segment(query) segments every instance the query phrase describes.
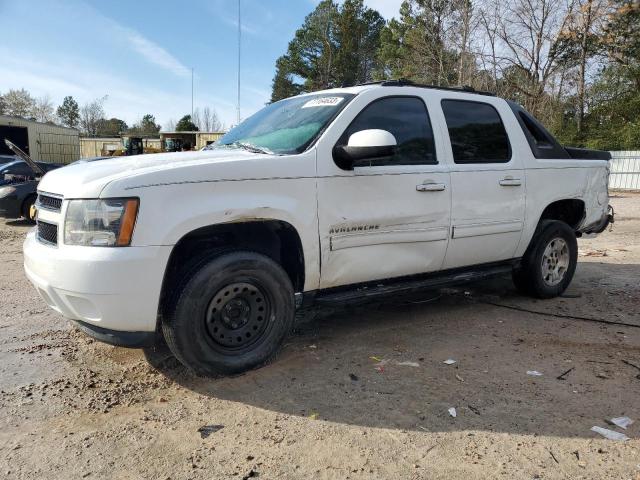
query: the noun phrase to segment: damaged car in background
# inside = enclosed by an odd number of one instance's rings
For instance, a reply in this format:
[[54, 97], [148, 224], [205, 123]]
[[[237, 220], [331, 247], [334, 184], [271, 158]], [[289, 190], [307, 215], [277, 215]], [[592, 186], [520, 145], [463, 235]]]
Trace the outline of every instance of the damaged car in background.
[[[0, 217], [12, 219], [23, 218], [31, 223], [35, 223], [35, 204], [37, 197], [37, 186], [43, 175], [52, 170], [62, 167], [62, 164], [35, 162], [22, 151], [22, 155], [17, 153], [8, 163], [0, 164]], [[7, 146], [12, 149], [20, 149], [6, 139]]]

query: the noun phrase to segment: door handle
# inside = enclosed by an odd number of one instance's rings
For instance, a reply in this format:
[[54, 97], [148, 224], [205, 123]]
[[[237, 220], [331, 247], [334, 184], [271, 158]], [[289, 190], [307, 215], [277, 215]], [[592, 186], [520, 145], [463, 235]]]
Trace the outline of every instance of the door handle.
[[499, 184], [502, 186], [520, 186], [523, 184], [522, 183], [521, 179], [507, 178], [505, 178], [501, 180], [500, 179]]
[[433, 192], [444, 191], [446, 187], [446, 185], [441, 183], [427, 183], [423, 184], [420, 184], [416, 186], [416, 191], [421, 192]]

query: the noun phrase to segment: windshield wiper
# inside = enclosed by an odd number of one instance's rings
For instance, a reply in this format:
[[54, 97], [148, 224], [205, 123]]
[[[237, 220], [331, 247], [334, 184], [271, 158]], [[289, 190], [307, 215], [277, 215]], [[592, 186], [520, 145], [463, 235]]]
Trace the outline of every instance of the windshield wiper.
[[271, 150], [263, 147], [259, 147], [249, 143], [238, 141], [226, 145], [235, 146], [244, 149], [253, 153], [274, 154]]

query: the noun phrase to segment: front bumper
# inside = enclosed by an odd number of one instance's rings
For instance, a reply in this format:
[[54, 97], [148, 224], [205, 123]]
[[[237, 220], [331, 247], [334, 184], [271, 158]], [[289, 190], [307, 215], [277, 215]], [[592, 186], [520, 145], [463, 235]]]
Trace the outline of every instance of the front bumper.
[[[48, 305], [64, 317], [84, 323], [89, 330], [100, 333], [109, 330], [119, 332], [155, 332], [162, 281], [171, 250], [171, 246], [128, 247], [112, 248], [68, 246], [63, 245], [55, 246], [46, 245], [38, 242], [33, 231], [28, 234], [24, 244], [24, 266], [26, 275]], [[94, 334], [96, 338], [107, 342], [106, 337]]]

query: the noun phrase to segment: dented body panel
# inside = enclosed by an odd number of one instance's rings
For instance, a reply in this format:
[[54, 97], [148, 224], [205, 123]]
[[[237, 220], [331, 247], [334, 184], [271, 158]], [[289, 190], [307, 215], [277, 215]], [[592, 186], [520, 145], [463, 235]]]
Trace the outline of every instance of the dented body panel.
[[[290, 225], [298, 235], [303, 249], [304, 293], [355, 284], [516, 260], [525, 253], [544, 210], [555, 201], [578, 200], [584, 204], [584, 214], [575, 228], [578, 233], [592, 230], [608, 222], [607, 160], [536, 159], [522, 129], [507, 102], [499, 98], [468, 93], [401, 86], [372, 85], [334, 91], [355, 95], [304, 153], [288, 155], [265, 154], [236, 149], [222, 149], [116, 158], [66, 167], [46, 174], [38, 191], [64, 198], [60, 212], [41, 212], [42, 219], [59, 227], [59, 242], [55, 247], [43, 244], [32, 234], [25, 243], [25, 266], [27, 275], [50, 305], [65, 316], [97, 327], [119, 331], [151, 332], [156, 329], [163, 279], [173, 249], [190, 233], [209, 226], [276, 220]], [[423, 100], [431, 124], [437, 163], [418, 165], [355, 166], [351, 171], [340, 168], [333, 158], [333, 148], [357, 115], [372, 102], [385, 97], [411, 97]], [[510, 160], [504, 163], [455, 164], [441, 101], [457, 99], [488, 103], [498, 112], [510, 140]], [[130, 248], [67, 247], [61, 239], [67, 203], [73, 199], [138, 197], [139, 209]]]

